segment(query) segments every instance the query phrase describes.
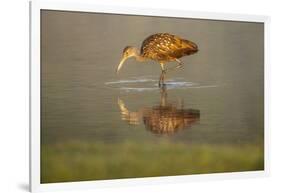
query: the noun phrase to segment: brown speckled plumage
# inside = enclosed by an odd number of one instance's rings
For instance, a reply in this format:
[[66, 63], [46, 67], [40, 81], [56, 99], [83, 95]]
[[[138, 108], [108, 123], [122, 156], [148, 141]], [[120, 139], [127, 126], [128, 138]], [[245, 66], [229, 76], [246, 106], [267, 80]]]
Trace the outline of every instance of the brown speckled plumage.
[[162, 71], [161, 75], [159, 79], [159, 86], [164, 84], [164, 75], [166, 74], [167, 68], [165, 68], [165, 63], [175, 61], [179, 64], [175, 68], [181, 68], [183, 63], [178, 59], [184, 56], [190, 55], [198, 52], [198, 48], [196, 44], [188, 40], [183, 39], [175, 35], [167, 33], [158, 33], [150, 36], [145, 39], [142, 44], [140, 51], [136, 48], [131, 46], [127, 46], [124, 48], [122, 57], [120, 62], [116, 70], [117, 74], [119, 72], [126, 59], [131, 57], [135, 57], [137, 61], [143, 62], [148, 59], [154, 60], [158, 62], [161, 66]]
[[183, 56], [192, 54], [197, 52], [198, 48], [196, 44], [188, 40], [183, 39], [177, 36], [166, 33], [158, 33], [150, 36], [143, 41], [141, 48], [141, 56], [147, 58], [161, 62], [165, 62], [172, 61], [179, 58], [183, 57]]

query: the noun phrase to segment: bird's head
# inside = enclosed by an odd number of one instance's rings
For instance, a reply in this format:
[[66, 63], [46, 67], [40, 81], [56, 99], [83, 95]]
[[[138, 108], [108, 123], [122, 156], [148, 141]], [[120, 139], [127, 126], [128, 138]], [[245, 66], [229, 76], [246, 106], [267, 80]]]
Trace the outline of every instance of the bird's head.
[[129, 58], [137, 55], [137, 49], [133, 47], [129, 46], [125, 47], [123, 51], [121, 60], [116, 70], [116, 73], [118, 73], [122, 67], [125, 61]]

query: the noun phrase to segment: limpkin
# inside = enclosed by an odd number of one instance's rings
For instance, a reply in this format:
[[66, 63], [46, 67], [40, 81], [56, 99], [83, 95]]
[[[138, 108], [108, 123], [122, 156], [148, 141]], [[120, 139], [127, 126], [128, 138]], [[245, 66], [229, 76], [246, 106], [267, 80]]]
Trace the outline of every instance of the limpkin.
[[137, 61], [142, 62], [149, 59], [156, 61], [161, 65], [162, 72], [159, 79], [159, 87], [164, 84], [164, 76], [167, 70], [165, 66], [167, 62], [171, 62], [175, 61], [179, 64], [174, 68], [180, 68], [184, 64], [178, 58], [196, 53], [199, 50], [196, 44], [188, 40], [182, 39], [181, 37], [167, 33], [158, 33], [150, 36], [145, 39], [142, 44], [140, 51], [136, 48], [131, 46], [126, 46], [123, 51], [122, 58], [117, 68], [116, 73], [118, 73], [125, 61], [127, 59], [131, 57], [135, 57]]

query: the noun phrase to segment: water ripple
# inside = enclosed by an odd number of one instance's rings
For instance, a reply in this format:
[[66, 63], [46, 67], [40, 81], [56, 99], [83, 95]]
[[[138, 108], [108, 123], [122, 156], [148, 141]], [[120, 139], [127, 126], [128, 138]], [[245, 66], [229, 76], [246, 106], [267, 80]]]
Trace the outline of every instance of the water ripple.
[[154, 82], [159, 80], [149, 79], [134, 79], [132, 80], [123, 80], [108, 82], [104, 83], [107, 85], [116, 84], [133, 83], [137, 83], [150, 82]]
[[[103, 83], [114, 89], [117, 89], [129, 92], [132, 91], [138, 92], [149, 91], [157, 90], [159, 89], [158, 84], [158, 79], [154, 77], [150, 76], [145, 76], [147, 77], [144, 76], [140, 77], [135, 77], [123, 80], [113, 81]], [[178, 77], [178, 78], [166, 80], [165, 83], [166, 88], [171, 89], [190, 89], [194, 88], [195, 89], [204, 88], [208, 88], [217, 87], [217, 85], [203, 85], [198, 83], [187, 81], [182, 77]]]

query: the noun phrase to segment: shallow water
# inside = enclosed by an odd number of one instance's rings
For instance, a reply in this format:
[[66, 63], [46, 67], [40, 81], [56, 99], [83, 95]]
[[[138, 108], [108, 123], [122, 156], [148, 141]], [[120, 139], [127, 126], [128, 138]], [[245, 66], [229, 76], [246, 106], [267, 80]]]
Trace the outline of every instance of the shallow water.
[[[129, 141], [133, 143], [156, 144], [162, 141], [169, 143], [171, 147], [176, 144], [222, 145], [231, 146], [245, 144], [253, 145], [263, 141], [263, 35], [263, 25], [258, 23], [232, 22], [202, 20], [132, 16], [127, 16], [66, 12], [42, 11], [42, 37], [41, 58], [42, 78], [41, 145], [47, 145], [64, 144], [70, 141], [97, 142], [108, 144], [121, 144]], [[139, 46], [144, 38], [156, 32], [169, 32], [191, 40], [198, 44], [199, 52], [191, 56], [182, 58], [185, 67], [167, 73], [165, 88], [158, 88], [158, 80], [160, 73], [160, 67], [156, 62], [150, 61], [143, 63], [139, 63], [132, 59], [127, 60], [119, 75], [115, 75], [115, 69], [120, 59], [123, 48], [128, 45]], [[168, 64], [172, 66], [177, 64]]]
[[[169, 136], [162, 136], [154, 135], [146, 131], [144, 123], [140, 119], [139, 124], [135, 125], [128, 124], [122, 120], [122, 112], [117, 100], [121, 99], [131, 113], [140, 111], [144, 108], [152, 108], [163, 103], [163, 89], [158, 87], [158, 78], [147, 78], [142, 76], [125, 79], [105, 82], [98, 85], [91, 83], [87, 86], [77, 82], [77, 86], [71, 84], [70, 88], [64, 88], [62, 97], [59, 90], [53, 91], [53, 95], [45, 98], [48, 102], [45, 122], [43, 121], [43, 141], [47, 143], [69, 139], [90, 140], [100, 140], [108, 142], [114, 142], [126, 140], [146, 140], [153, 141], [162, 137], [171, 140], [189, 142], [212, 143], [251, 143], [251, 140], [261, 140], [263, 135], [262, 104], [252, 104], [256, 101], [248, 93], [250, 88], [243, 88], [239, 85], [234, 85], [223, 83], [215, 83], [193, 82], [186, 80], [182, 77], [169, 79], [165, 82], [165, 104], [170, 104], [178, 106], [182, 109], [196, 109], [200, 111], [200, 121], [192, 126], [188, 129]], [[237, 94], [243, 89], [245, 93]]]

